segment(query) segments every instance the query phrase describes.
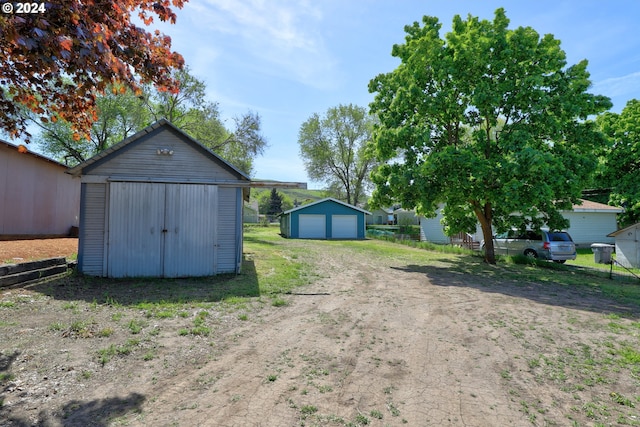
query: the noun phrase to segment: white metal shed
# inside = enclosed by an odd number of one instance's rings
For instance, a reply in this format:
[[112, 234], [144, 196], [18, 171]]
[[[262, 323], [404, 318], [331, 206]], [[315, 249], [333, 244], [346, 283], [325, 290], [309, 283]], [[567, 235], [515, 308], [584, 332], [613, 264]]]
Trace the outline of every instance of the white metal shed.
[[640, 268], [640, 223], [637, 223], [609, 234], [608, 236], [615, 238], [616, 261], [628, 268]]
[[242, 221], [243, 201], [248, 194], [250, 178], [165, 120], [161, 120], [68, 171], [72, 175], [81, 177], [80, 227], [78, 259], [78, 269], [83, 274], [108, 277], [187, 277], [239, 272], [242, 258]]

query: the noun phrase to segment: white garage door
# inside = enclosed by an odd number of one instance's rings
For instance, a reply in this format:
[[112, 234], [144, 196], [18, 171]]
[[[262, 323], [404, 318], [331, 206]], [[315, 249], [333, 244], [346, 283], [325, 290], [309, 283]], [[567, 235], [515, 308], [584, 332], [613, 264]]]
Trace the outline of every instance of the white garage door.
[[299, 215], [299, 238], [309, 238], [322, 239], [326, 238], [326, 215], [314, 215], [308, 214], [306, 215]]
[[353, 239], [357, 238], [357, 215], [332, 215], [332, 238], [337, 239]]

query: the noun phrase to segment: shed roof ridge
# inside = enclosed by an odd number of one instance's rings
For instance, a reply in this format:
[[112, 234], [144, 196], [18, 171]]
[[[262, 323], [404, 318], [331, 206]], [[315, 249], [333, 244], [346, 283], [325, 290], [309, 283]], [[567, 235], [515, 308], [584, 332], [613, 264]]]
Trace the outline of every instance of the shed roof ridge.
[[282, 213], [282, 214], [286, 214], [318, 204], [324, 202], [328, 201], [332, 201], [338, 203], [342, 205], [362, 212], [371, 216], [371, 212], [368, 211], [340, 200], [336, 199], [332, 197], [328, 197], [313, 202], [308, 204], [303, 205], [293, 208]]

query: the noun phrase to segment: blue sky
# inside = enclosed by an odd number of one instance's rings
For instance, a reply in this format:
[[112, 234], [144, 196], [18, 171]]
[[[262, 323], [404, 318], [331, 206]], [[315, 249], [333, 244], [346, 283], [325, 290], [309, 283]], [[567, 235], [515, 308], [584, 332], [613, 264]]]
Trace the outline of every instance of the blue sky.
[[613, 111], [619, 112], [630, 98], [640, 98], [640, 36], [637, 29], [640, 16], [640, 2], [633, 0], [570, 0], [539, 1], [445, 0], [191, 0], [177, 14], [177, 24], [158, 27], [172, 38], [174, 49], [183, 55], [193, 74], [206, 82], [210, 100], [217, 102], [230, 128], [233, 123], [231, 118], [249, 110], [259, 113], [262, 119], [263, 133], [271, 145], [255, 163], [256, 178], [309, 182], [309, 188], [319, 188], [321, 184], [309, 181], [299, 154], [297, 139], [300, 125], [314, 113], [322, 114], [330, 107], [350, 103], [366, 107], [373, 98], [368, 92], [368, 82], [379, 73], [392, 71], [399, 63], [390, 54], [393, 44], [404, 42], [404, 26], [420, 20], [424, 15], [437, 16], [443, 25], [442, 34], [448, 32], [454, 15], [471, 15], [492, 21], [495, 8], [504, 7], [512, 27], [531, 26], [541, 34], [551, 33], [561, 41], [570, 65], [588, 58], [593, 85], [591, 92], [611, 97], [614, 104]]

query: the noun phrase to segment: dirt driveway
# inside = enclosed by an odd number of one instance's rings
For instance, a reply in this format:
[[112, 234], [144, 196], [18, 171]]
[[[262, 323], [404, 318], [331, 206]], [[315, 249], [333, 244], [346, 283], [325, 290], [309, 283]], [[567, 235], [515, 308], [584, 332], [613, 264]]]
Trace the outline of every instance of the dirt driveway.
[[[552, 283], [542, 284], [464, 274], [454, 268], [450, 256], [419, 262], [420, 254], [374, 257], [375, 253], [335, 244], [287, 241], [283, 244], [302, 245], [320, 277], [286, 297], [286, 306], [273, 306], [260, 299], [233, 309], [229, 303], [216, 310], [194, 303], [184, 315], [162, 317], [143, 304], [132, 307], [91, 302], [86, 285], [70, 279], [31, 289], [15, 289], [0, 293], [0, 374], [11, 375], [0, 388], [0, 426], [84, 426], [88, 425], [173, 426], [500, 426], [624, 424], [640, 426], [640, 373], [622, 362], [603, 362], [626, 344], [638, 351], [640, 325], [632, 308], [620, 306], [594, 295]], [[211, 336], [175, 332], [206, 310]], [[112, 341], [128, 342], [137, 339], [128, 353], [125, 343], [116, 347], [107, 363], [95, 356]], [[134, 334], [131, 323], [142, 316], [141, 331]], [[82, 320], [84, 328], [72, 326]]]

